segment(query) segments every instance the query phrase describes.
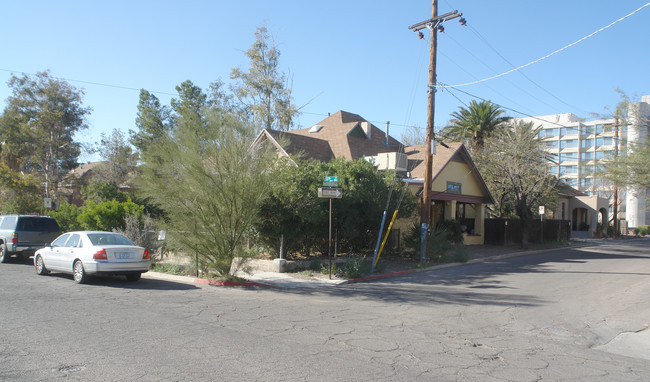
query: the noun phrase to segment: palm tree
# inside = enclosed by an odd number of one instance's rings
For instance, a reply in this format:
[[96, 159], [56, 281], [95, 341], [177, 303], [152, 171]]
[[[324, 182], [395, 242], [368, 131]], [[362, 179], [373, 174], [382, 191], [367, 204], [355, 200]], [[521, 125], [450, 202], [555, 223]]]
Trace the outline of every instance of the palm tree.
[[453, 112], [451, 115], [450, 125], [444, 128], [441, 133], [443, 139], [453, 141], [460, 141], [470, 143], [472, 147], [482, 148], [486, 137], [500, 125], [505, 122], [509, 121], [511, 117], [501, 116], [505, 111], [497, 105], [487, 101], [478, 102], [472, 99], [468, 108], [460, 107], [459, 111]]

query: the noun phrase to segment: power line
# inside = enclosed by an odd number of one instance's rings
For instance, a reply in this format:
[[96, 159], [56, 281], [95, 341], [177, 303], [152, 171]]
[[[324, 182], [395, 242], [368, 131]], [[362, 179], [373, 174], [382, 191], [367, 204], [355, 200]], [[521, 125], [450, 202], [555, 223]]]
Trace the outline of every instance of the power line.
[[[50, 76], [51, 78], [64, 81], [80, 83], [93, 85], [114, 88], [135, 91], [140, 91], [143, 89], [139, 89], [131, 87], [117, 85], [88, 81], [58, 77], [54, 76]], [[29, 76], [34, 76], [34, 73], [29, 73], [21, 71], [0, 68], [0, 71], [12, 73], [17, 73]], [[178, 96], [175, 94], [159, 91], [149, 91], [150, 93], [166, 95], [171, 96]]]
[[[482, 36], [472, 25], [468, 23], [467, 25], [470, 30], [484, 43], [496, 54], [501, 58], [513, 68], [515, 68], [514, 64], [507, 59], [489, 43], [489, 41]], [[564, 101], [546, 89], [526, 75], [523, 71], [517, 71], [521, 75], [534, 85], [560, 102], [574, 109], [577, 109], [583, 112], [585, 111], [579, 109], [579, 108]], [[525, 92], [541, 102], [549, 106], [551, 106], [542, 101], [538, 98], [525, 91]]]
[[646, 3], [645, 5], [605, 26], [578, 40], [561, 48], [533, 61], [497, 75], [471, 82], [452, 85], [445, 85], [431, 84], [432, 87], [454, 87], [454, 88], [472, 85], [501, 77], [511, 73], [517, 71], [546, 59], [575, 45], [607, 29], [642, 10], [644, 8], [650, 6], [650, 3]]

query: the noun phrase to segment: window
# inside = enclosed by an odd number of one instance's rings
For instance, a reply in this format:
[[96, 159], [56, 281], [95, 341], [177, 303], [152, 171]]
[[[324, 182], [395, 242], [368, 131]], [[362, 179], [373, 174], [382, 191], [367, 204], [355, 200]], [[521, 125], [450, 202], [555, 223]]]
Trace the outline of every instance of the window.
[[65, 247], [77, 247], [79, 244], [80, 240], [80, 236], [77, 234], [73, 234], [67, 242], [66, 241]]
[[461, 183], [449, 182], [447, 182], [447, 192], [451, 193], [455, 193], [460, 194], [461, 192]]
[[550, 141], [544, 142], [546, 148], [557, 149], [558, 147], [558, 141], [554, 140], [556, 141]]
[[593, 126], [586, 125], [582, 127], [582, 134], [584, 135], [588, 135], [593, 134], [595, 130], [594, 131], [594, 126]]
[[577, 166], [575, 165], [571, 165], [569, 166], [560, 166], [560, 174], [576, 174], [577, 172]]
[[577, 140], [562, 140], [564, 141], [560, 141], [560, 147], [561, 149], [568, 148], [573, 148], [577, 147]]
[[593, 185], [593, 178], [583, 178], [581, 179], [580, 180], [580, 186], [583, 187], [589, 187]]
[[581, 147], [584, 148], [589, 148], [593, 147], [594, 143], [594, 139], [583, 139], [581, 142]]
[[0, 229], [7, 230], [13, 230], [15, 227], [17, 218], [15, 217], [5, 217], [2, 221], [2, 223], [0, 227]]
[[558, 166], [551, 166], [550, 169], [550, 173], [555, 174], [557, 174], [558, 170]]
[[560, 132], [561, 136], [570, 135], [577, 135], [578, 133], [578, 128], [576, 127], [567, 127], [565, 128], [561, 128]]
[[540, 131], [540, 137], [543, 138], [557, 137], [558, 133], [558, 129], [556, 128], [552, 128], [550, 129], [544, 129]]
[[586, 160], [586, 161], [595, 159], [594, 158], [594, 153], [592, 152], [585, 152], [581, 153], [581, 160]]
[[577, 179], [575, 178], [565, 178], [567, 179], [563, 179], [564, 183], [570, 186], [576, 186], [577, 184]]
[[560, 153], [559, 157], [560, 161], [561, 162], [566, 161], [570, 161], [577, 160], [578, 158], [578, 153], [576, 152], [572, 153]]
[[608, 150], [610, 151], [597, 151], [595, 154], [595, 159], [598, 160], [605, 159], [609, 159], [613, 158], [614, 154], [614, 151]]
[[52, 242], [52, 247], [62, 247], [65, 243], [65, 242], [70, 235], [68, 234], [64, 234]]
[[611, 146], [613, 143], [613, 139], [610, 137], [606, 137], [602, 138], [597, 138], [596, 141], [596, 145], [597, 147], [604, 146]]

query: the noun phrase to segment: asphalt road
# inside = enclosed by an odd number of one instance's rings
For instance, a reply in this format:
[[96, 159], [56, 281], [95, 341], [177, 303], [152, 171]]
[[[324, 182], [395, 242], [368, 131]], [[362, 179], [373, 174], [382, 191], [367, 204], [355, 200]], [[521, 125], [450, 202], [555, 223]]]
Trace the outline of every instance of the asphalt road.
[[650, 241], [642, 240], [571, 250], [565, 250], [418, 273], [374, 282], [314, 288], [227, 288], [148, 279], [132, 284], [121, 278], [100, 278], [87, 285], [76, 285], [70, 275], [37, 276], [29, 264], [0, 264], [0, 381], [76, 380], [91, 381], [352, 381], [645, 381], [650, 374], [650, 352], [642, 341], [635, 346], [612, 346], [626, 336], [646, 328], [650, 320], [650, 306], [646, 302], [650, 292]]

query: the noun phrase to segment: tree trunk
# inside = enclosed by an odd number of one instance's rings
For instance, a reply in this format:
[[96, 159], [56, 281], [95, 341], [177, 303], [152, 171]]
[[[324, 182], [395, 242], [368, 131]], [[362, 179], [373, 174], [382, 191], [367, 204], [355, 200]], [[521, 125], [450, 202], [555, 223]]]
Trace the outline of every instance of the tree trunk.
[[522, 217], [521, 219], [520, 217], [521, 225], [521, 249], [528, 249], [528, 236], [529, 238], [528, 231], [528, 219], [526, 219]]

